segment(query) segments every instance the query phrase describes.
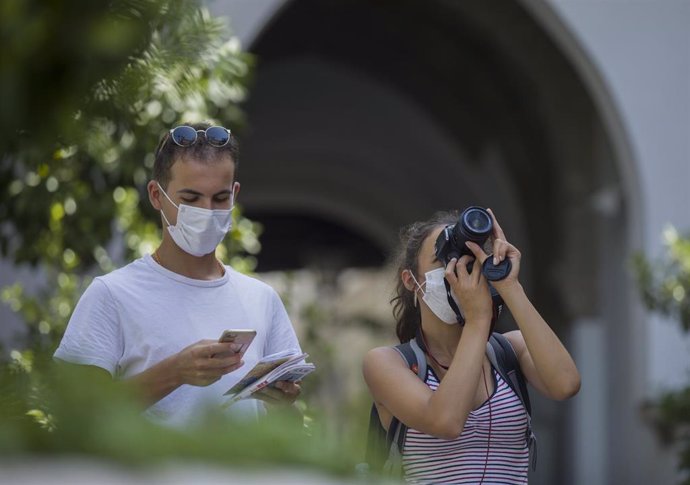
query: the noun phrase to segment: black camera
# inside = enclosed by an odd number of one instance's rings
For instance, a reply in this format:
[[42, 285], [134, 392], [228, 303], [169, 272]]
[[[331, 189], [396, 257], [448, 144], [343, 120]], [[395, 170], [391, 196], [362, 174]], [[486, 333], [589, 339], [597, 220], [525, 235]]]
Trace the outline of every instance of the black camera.
[[490, 214], [483, 208], [476, 206], [471, 206], [464, 210], [455, 224], [446, 226], [438, 237], [435, 244], [435, 251], [437, 259], [446, 266], [452, 258], [458, 259], [464, 255], [473, 255], [465, 243], [470, 240], [482, 247], [492, 232], [493, 224]]
[[[481, 207], [475, 206], [470, 206], [461, 213], [458, 220], [455, 224], [447, 225], [439, 235], [435, 243], [435, 250], [436, 258], [446, 266], [452, 258], [458, 259], [464, 255], [474, 256], [465, 243], [470, 240], [482, 247], [493, 232], [493, 220], [488, 211]], [[482, 266], [482, 272], [488, 281], [498, 281], [507, 277], [511, 270], [512, 266], [509, 259], [505, 259], [497, 265], [493, 265], [493, 257], [488, 257]], [[503, 302], [500, 296], [493, 286], [489, 285], [494, 306], [494, 323], [501, 311]], [[450, 288], [446, 280], [446, 287], [448, 300], [456, 315], [460, 324], [464, 324], [464, 319], [451, 294]], [[473, 266], [473, 261], [467, 264], [467, 271], [471, 273]]]
[[[446, 226], [437, 238], [435, 245], [436, 258], [446, 266], [450, 260], [454, 258], [458, 259], [464, 255], [474, 256], [465, 243], [471, 241], [482, 247], [492, 233], [493, 227], [492, 217], [483, 207], [472, 206], [465, 209], [460, 215], [457, 223]], [[507, 277], [511, 270], [512, 266], [509, 260], [505, 259], [497, 265], [493, 265], [493, 258], [487, 258], [481, 269], [488, 281], [498, 281]], [[471, 273], [473, 264], [468, 262], [467, 271]]]

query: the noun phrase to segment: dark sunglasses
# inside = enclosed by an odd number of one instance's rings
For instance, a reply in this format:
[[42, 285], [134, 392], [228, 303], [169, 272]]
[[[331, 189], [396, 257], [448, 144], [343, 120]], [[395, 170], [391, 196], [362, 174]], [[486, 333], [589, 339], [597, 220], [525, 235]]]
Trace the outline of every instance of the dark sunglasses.
[[198, 137], [198, 133], [204, 133], [207, 143], [214, 147], [222, 147], [228, 144], [230, 140], [231, 134], [230, 130], [220, 126], [212, 126], [204, 130], [197, 130], [191, 126], [181, 125], [170, 130], [170, 137], [176, 145], [183, 147], [189, 147], [196, 143]]

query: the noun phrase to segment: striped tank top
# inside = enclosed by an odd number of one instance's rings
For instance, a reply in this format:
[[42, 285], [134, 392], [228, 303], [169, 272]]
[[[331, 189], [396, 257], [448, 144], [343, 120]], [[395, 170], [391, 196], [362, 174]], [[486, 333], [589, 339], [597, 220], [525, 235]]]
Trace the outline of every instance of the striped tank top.
[[[489, 448], [485, 474], [483, 480], [483, 484], [526, 484], [528, 480], [529, 451], [526, 438], [528, 422], [528, 415], [519, 398], [515, 393], [493, 368], [495, 391], [488, 401], [469, 413], [462, 433], [458, 438], [450, 440], [440, 439], [409, 428], [406, 437], [403, 449], [403, 466], [406, 482], [418, 484], [476, 484], [481, 483], [487, 457], [487, 444]], [[432, 369], [428, 367], [425, 382], [434, 392], [438, 387], [439, 381]], [[491, 435], [489, 444], [489, 401], [491, 406]]]

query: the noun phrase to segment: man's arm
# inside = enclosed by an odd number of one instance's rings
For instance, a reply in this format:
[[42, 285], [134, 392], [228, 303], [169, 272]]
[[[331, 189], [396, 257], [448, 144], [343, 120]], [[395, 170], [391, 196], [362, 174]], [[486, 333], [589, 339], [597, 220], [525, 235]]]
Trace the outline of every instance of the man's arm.
[[[245, 352], [235, 353], [238, 345], [231, 342], [225, 343], [218, 343], [213, 340], [202, 340], [165, 359], [139, 374], [123, 380], [116, 381], [118, 385], [126, 386], [129, 390], [141, 399], [145, 407], [149, 407], [162, 399], [182, 385], [207, 386], [219, 380], [222, 376], [239, 368], [244, 364], [242, 358]], [[87, 372], [93, 379], [112, 380], [110, 372], [102, 367], [90, 364], [80, 364], [56, 358], [57, 362], [61, 365], [77, 366]]]
[[133, 387], [135, 392], [142, 398], [147, 407], [154, 404], [162, 399], [182, 385], [207, 386], [219, 380], [222, 376], [239, 368], [244, 364], [242, 359], [244, 352], [234, 353], [240, 345], [229, 342], [219, 343], [213, 340], [202, 340], [165, 359], [146, 370], [124, 381]]

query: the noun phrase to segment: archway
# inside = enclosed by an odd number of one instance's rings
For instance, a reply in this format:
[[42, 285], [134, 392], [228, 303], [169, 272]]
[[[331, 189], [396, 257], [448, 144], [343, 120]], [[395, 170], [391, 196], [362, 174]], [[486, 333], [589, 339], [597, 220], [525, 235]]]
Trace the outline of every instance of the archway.
[[[626, 254], [635, 232], [635, 176], [624, 142], [611, 131], [612, 114], [602, 111], [602, 92], [596, 93], [553, 32], [561, 28], [541, 3], [427, 2], [422, 10], [417, 2], [323, 1], [305, 0], [286, 3], [249, 48], [259, 59], [256, 82], [246, 109], [249, 121], [240, 176], [245, 190], [241, 196], [248, 216], [278, 229], [264, 243], [264, 252], [273, 255], [263, 269], [278, 269], [306, 264], [304, 258], [294, 258], [295, 244], [284, 244], [300, 231], [300, 253], [317, 256], [328, 247], [343, 265], [381, 265], [396, 240], [399, 227], [439, 210], [476, 204], [492, 206], [510, 238], [523, 251], [522, 279], [532, 298], [559, 335], [566, 337], [578, 321], [599, 321], [608, 355], [599, 355], [610, 376], [599, 383], [614, 411], [602, 411], [605, 440], [624, 433], [634, 408], [629, 402], [636, 394], [632, 377], [619, 377], [639, 354], [633, 338], [623, 331], [630, 319], [624, 270]], [[557, 460], [541, 464], [535, 483], [568, 483], [569, 459], [576, 445], [565, 438], [571, 422], [563, 407], [536, 401], [542, 446], [556, 449]], [[613, 479], [621, 459], [614, 454], [609, 478]], [[340, 236], [323, 241], [324, 229]]]

